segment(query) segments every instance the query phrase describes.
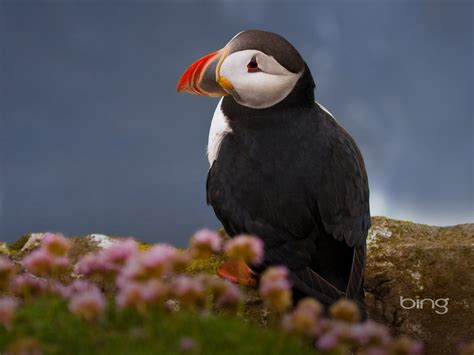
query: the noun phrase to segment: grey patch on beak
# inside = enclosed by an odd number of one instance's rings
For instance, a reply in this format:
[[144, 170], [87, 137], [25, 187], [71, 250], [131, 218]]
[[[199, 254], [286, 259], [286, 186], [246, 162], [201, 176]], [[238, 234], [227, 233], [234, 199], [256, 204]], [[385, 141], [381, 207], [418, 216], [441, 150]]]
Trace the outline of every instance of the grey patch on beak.
[[208, 66], [203, 74], [201, 79], [199, 83], [199, 87], [204, 91], [215, 96], [224, 96], [228, 94], [222, 87], [218, 84], [216, 76], [216, 69], [221, 57], [220, 55], [216, 56]]

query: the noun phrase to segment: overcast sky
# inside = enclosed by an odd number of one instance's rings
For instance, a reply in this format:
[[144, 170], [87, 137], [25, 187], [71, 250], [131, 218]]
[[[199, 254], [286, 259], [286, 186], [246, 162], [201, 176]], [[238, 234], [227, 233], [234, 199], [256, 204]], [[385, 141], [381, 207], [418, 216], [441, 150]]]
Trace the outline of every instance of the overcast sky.
[[236, 32], [247, 29], [263, 29], [281, 33], [298, 48], [311, 69], [317, 84], [316, 97], [356, 139], [364, 155], [370, 180], [372, 214], [438, 225], [474, 222], [473, 149], [473, 2], [389, 1], [348, 2], [328, 1], [162, 1], [0, 1], [0, 91], [0, 240], [11, 241], [26, 232], [51, 230], [73, 235], [97, 232], [115, 235], [132, 235], [147, 241], [166, 241], [181, 245], [195, 229], [220, 225], [205, 201], [205, 183], [208, 165], [205, 155], [208, 131], [216, 99], [177, 94], [175, 88], [178, 77], [194, 59], [222, 47]]

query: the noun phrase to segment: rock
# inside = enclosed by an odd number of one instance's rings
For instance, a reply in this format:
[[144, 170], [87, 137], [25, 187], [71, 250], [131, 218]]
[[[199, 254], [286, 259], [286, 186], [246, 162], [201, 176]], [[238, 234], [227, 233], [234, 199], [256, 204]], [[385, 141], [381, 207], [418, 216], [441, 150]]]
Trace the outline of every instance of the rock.
[[459, 344], [473, 338], [474, 313], [472, 308], [474, 299], [474, 224], [467, 224], [449, 227], [436, 227], [374, 216], [368, 239], [368, 258], [366, 272], [366, 300], [369, 317], [391, 327], [395, 334], [404, 334], [424, 340], [428, 354], [446, 354], [457, 353]]
[[[116, 241], [120, 239], [119, 237], [112, 237], [101, 234], [90, 234], [90, 235], [78, 237], [71, 237], [71, 248], [70, 255], [77, 258], [91, 252], [107, 248], [113, 245]], [[15, 243], [8, 245], [5, 243], [0, 243], [0, 253], [13, 255], [21, 257], [29, 253], [33, 250], [39, 247], [40, 243], [47, 233], [32, 233], [21, 236]]]

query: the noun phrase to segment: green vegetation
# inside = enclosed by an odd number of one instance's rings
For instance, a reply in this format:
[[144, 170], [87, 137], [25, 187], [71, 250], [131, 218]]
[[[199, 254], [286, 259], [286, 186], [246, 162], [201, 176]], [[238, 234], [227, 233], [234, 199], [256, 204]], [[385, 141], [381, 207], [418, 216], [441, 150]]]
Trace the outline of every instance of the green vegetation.
[[[296, 338], [268, 329], [262, 329], [239, 318], [222, 315], [204, 315], [182, 312], [170, 314], [163, 311], [150, 312], [143, 316], [133, 311], [117, 311], [110, 308], [102, 320], [91, 324], [80, 319], [68, 311], [66, 302], [56, 298], [42, 298], [26, 304], [18, 310], [12, 329], [8, 332], [0, 325], [0, 352], [17, 353], [34, 353], [35, 350], [47, 354], [177, 354], [187, 352], [195, 354], [268, 354], [270, 348], [272, 354], [316, 354], [313, 349]], [[194, 345], [185, 350], [181, 343], [183, 338], [193, 339]]]

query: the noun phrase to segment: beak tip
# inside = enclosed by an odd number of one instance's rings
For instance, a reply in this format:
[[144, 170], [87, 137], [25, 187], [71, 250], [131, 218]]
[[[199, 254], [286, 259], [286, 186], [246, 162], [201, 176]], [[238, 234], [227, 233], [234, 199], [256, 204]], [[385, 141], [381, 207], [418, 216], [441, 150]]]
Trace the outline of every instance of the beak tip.
[[218, 50], [198, 59], [187, 68], [178, 81], [176, 89], [178, 93], [182, 92], [192, 94], [204, 96], [222, 96], [226, 94], [219, 85], [219, 84], [209, 78], [204, 79], [204, 73], [208, 70], [215, 70], [214, 66], [218, 63], [213, 61], [220, 60], [221, 55], [223, 54], [223, 50]]

